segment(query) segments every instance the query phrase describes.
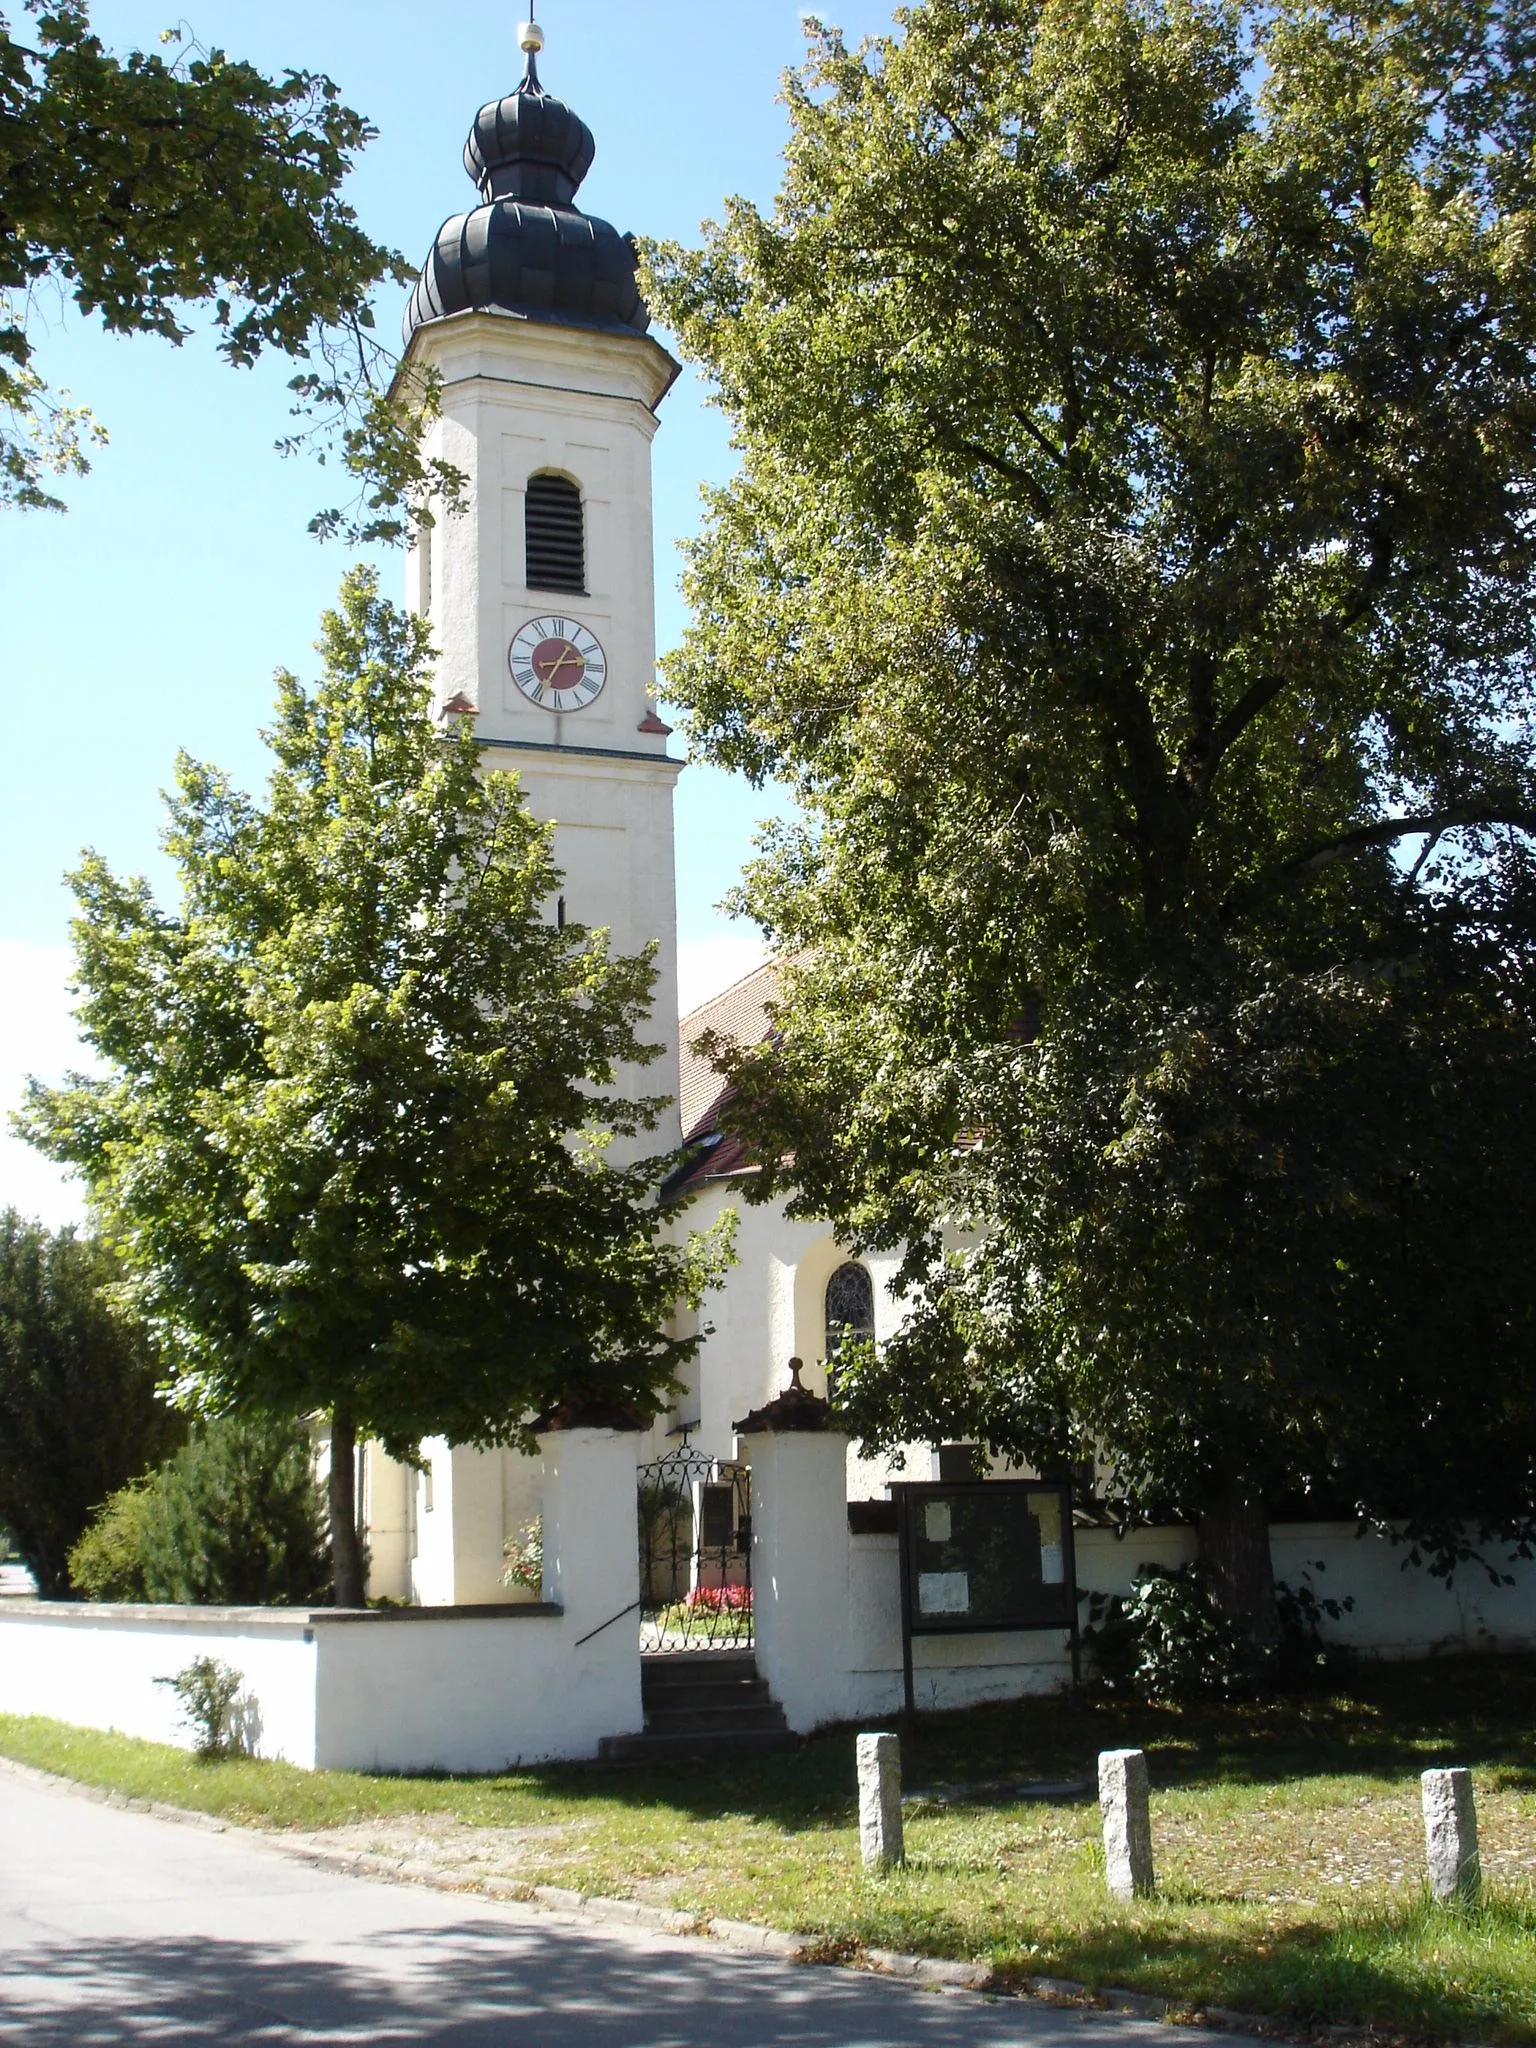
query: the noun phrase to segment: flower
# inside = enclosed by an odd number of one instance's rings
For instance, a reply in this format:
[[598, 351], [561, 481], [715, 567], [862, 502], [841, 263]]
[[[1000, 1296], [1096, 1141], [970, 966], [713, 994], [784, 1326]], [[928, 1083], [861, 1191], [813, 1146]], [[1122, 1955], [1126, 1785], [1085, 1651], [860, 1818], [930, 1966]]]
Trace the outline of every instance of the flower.
[[741, 1586], [709, 1587], [697, 1586], [687, 1594], [684, 1604], [690, 1609], [712, 1613], [750, 1613], [752, 1609], [751, 1587]]

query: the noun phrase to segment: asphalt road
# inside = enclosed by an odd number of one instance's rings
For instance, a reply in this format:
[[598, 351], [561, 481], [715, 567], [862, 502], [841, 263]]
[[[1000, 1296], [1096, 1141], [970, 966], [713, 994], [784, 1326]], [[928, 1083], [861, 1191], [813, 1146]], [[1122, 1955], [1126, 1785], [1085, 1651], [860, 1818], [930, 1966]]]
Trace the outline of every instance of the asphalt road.
[[731, 1953], [706, 1943], [615, 1927], [580, 1927], [534, 1911], [320, 1871], [238, 1830], [220, 1834], [107, 1807], [0, 1772], [0, 2041], [35, 2048], [97, 2048], [97, 2044], [439, 2044], [459, 2048], [867, 2048], [1218, 2048], [1221, 2036], [1019, 2002], [935, 1994], [873, 1977]]

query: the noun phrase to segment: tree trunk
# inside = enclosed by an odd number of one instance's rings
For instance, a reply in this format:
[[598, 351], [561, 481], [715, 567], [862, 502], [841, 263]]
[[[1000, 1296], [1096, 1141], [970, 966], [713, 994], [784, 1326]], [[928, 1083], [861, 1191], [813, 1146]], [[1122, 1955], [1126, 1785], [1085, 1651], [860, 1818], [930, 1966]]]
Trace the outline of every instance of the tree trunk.
[[21, 1560], [32, 1573], [40, 1599], [51, 1602], [78, 1601], [82, 1597], [74, 1587], [68, 1571], [67, 1552], [61, 1560], [50, 1548], [31, 1553], [17, 1546]]
[[333, 1605], [343, 1608], [361, 1608], [366, 1604], [362, 1551], [357, 1525], [356, 1458], [356, 1424], [349, 1410], [339, 1407], [332, 1411], [328, 1499], [333, 1567]]
[[1252, 1498], [1245, 1484], [1234, 1478], [1219, 1481], [1207, 1494], [1196, 1523], [1201, 1556], [1211, 1571], [1214, 1594], [1219, 1607], [1255, 1644], [1273, 1644], [1279, 1633], [1267, 1515], [1262, 1499]]

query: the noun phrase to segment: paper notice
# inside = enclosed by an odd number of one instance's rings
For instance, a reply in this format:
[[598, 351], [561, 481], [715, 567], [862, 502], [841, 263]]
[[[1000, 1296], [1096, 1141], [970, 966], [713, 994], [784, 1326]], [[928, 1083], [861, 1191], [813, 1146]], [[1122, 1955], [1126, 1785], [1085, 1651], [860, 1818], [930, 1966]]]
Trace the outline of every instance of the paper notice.
[[918, 1574], [918, 1607], [924, 1615], [967, 1614], [970, 1608], [968, 1574], [961, 1572]]

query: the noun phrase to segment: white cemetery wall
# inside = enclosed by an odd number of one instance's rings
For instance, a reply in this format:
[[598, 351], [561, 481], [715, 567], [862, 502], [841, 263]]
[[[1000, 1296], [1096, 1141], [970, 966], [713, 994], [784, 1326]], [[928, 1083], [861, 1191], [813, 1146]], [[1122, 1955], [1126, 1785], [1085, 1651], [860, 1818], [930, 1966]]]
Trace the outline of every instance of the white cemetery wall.
[[312, 1769], [492, 1771], [537, 1761], [594, 1757], [602, 1736], [638, 1729], [638, 1656], [632, 1627], [623, 1638], [636, 1668], [633, 1688], [611, 1653], [589, 1645], [577, 1650], [569, 1618], [537, 1609], [422, 1609], [372, 1613], [58, 1605], [0, 1613], [0, 1713], [41, 1716], [189, 1749], [196, 1740], [170, 1687], [158, 1684], [203, 1656], [217, 1659], [241, 1674], [256, 1755]]
[[1409, 1546], [1376, 1535], [1358, 1537], [1354, 1523], [1279, 1524], [1271, 1530], [1271, 1550], [1276, 1577], [1295, 1587], [1309, 1573], [1318, 1596], [1340, 1600], [1352, 1595], [1355, 1607], [1335, 1621], [1326, 1617], [1320, 1626], [1324, 1639], [1345, 1643], [1368, 1654], [1391, 1659], [1420, 1657], [1442, 1652], [1536, 1649], [1536, 1563], [1509, 1561], [1503, 1546], [1485, 1545], [1488, 1561], [1515, 1579], [1512, 1587], [1495, 1586], [1482, 1566], [1462, 1565], [1447, 1582], [1409, 1563]]
[[[758, 1666], [791, 1726], [802, 1733], [829, 1721], [890, 1715], [903, 1707], [899, 1563], [894, 1536], [850, 1536], [844, 1493], [847, 1439], [836, 1433], [784, 1433], [747, 1438], [753, 1471], [753, 1583]], [[1067, 1638], [1060, 1630], [917, 1638], [913, 1644], [914, 1692], [920, 1709], [943, 1709], [1055, 1690], [1071, 1674]]]
[[[793, 1727], [802, 1732], [833, 1721], [874, 1719], [899, 1711], [903, 1700], [898, 1539], [893, 1535], [850, 1535], [838, 1487], [840, 1435], [787, 1433], [746, 1439], [753, 1470], [754, 1583], [760, 1668]], [[1325, 1621], [1322, 1634], [1373, 1655], [1409, 1658], [1446, 1650], [1512, 1650], [1536, 1646], [1536, 1565], [1511, 1566], [1517, 1585], [1499, 1589], [1477, 1568], [1462, 1567], [1448, 1589], [1420, 1567], [1403, 1570], [1407, 1550], [1379, 1537], [1357, 1538], [1353, 1524], [1288, 1524], [1272, 1529], [1276, 1576], [1297, 1585], [1308, 1570], [1320, 1596], [1356, 1602], [1337, 1622]], [[1071, 1683], [1070, 1638], [1064, 1630], [919, 1636], [912, 1645], [914, 1696], [920, 1709], [945, 1709], [1057, 1690]], [[1078, 1584], [1084, 1592], [1125, 1594], [1144, 1565], [1177, 1568], [1197, 1555], [1193, 1530], [1174, 1526], [1133, 1531], [1122, 1540], [1106, 1529], [1080, 1529], [1076, 1536]]]
[[217, 1659], [243, 1675], [242, 1697], [255, 1700], [255, 1754], [312, 1769], [316, 1762], [315, 1700], [318, 1647], [309, 1612], [50, 1603], [0, 1613], [0, 1713], [41, 1716], [188, 1749], [196, 1742], [172, 1688], [155, 1681], [175, 1676], [202, 1656]]
[[329, 1610], [219, 1609], [6, 1603], [0, 1610], [0, 1713], [38, 1715], [190, 1748], [195, 1741], [171, 1690], [154, 1683], [209, 1655], [240, 1672], [254, 1706], [255, 1754], [311, 1768], [489, 1771], [546, 1760], [591, 1758], [604, 1737], [641, 1729], [634, 1435], [575, 1429], [543, 1439], [547, 1593], [557, 1607], [470, 1607], [346, 1613]]
[[1122, 1596], [1130, 1592], [1133, 1579], [1147, 1564], [1169, 1571], [1194, 1561], [1198, 1548], [1194, 1530], [1180, 1525], [1160, 1528], [1135, 1530], [1122, 1539], [1106, 1528], [1079, 1528], [1073, 1534], [1079, 1590]]
[[408, 1610], [394, 1615], [313, 1616], [319, 1651], [315, 1705], [315, 1758], [318, 1769], [485, 1772], [543, 1761], [595, 1757], [601, 1736], [639, 1726], [599, 1658], [573, 1653], [569, 1618], [528, 1607], [499, 1613], [493, 1609]]

